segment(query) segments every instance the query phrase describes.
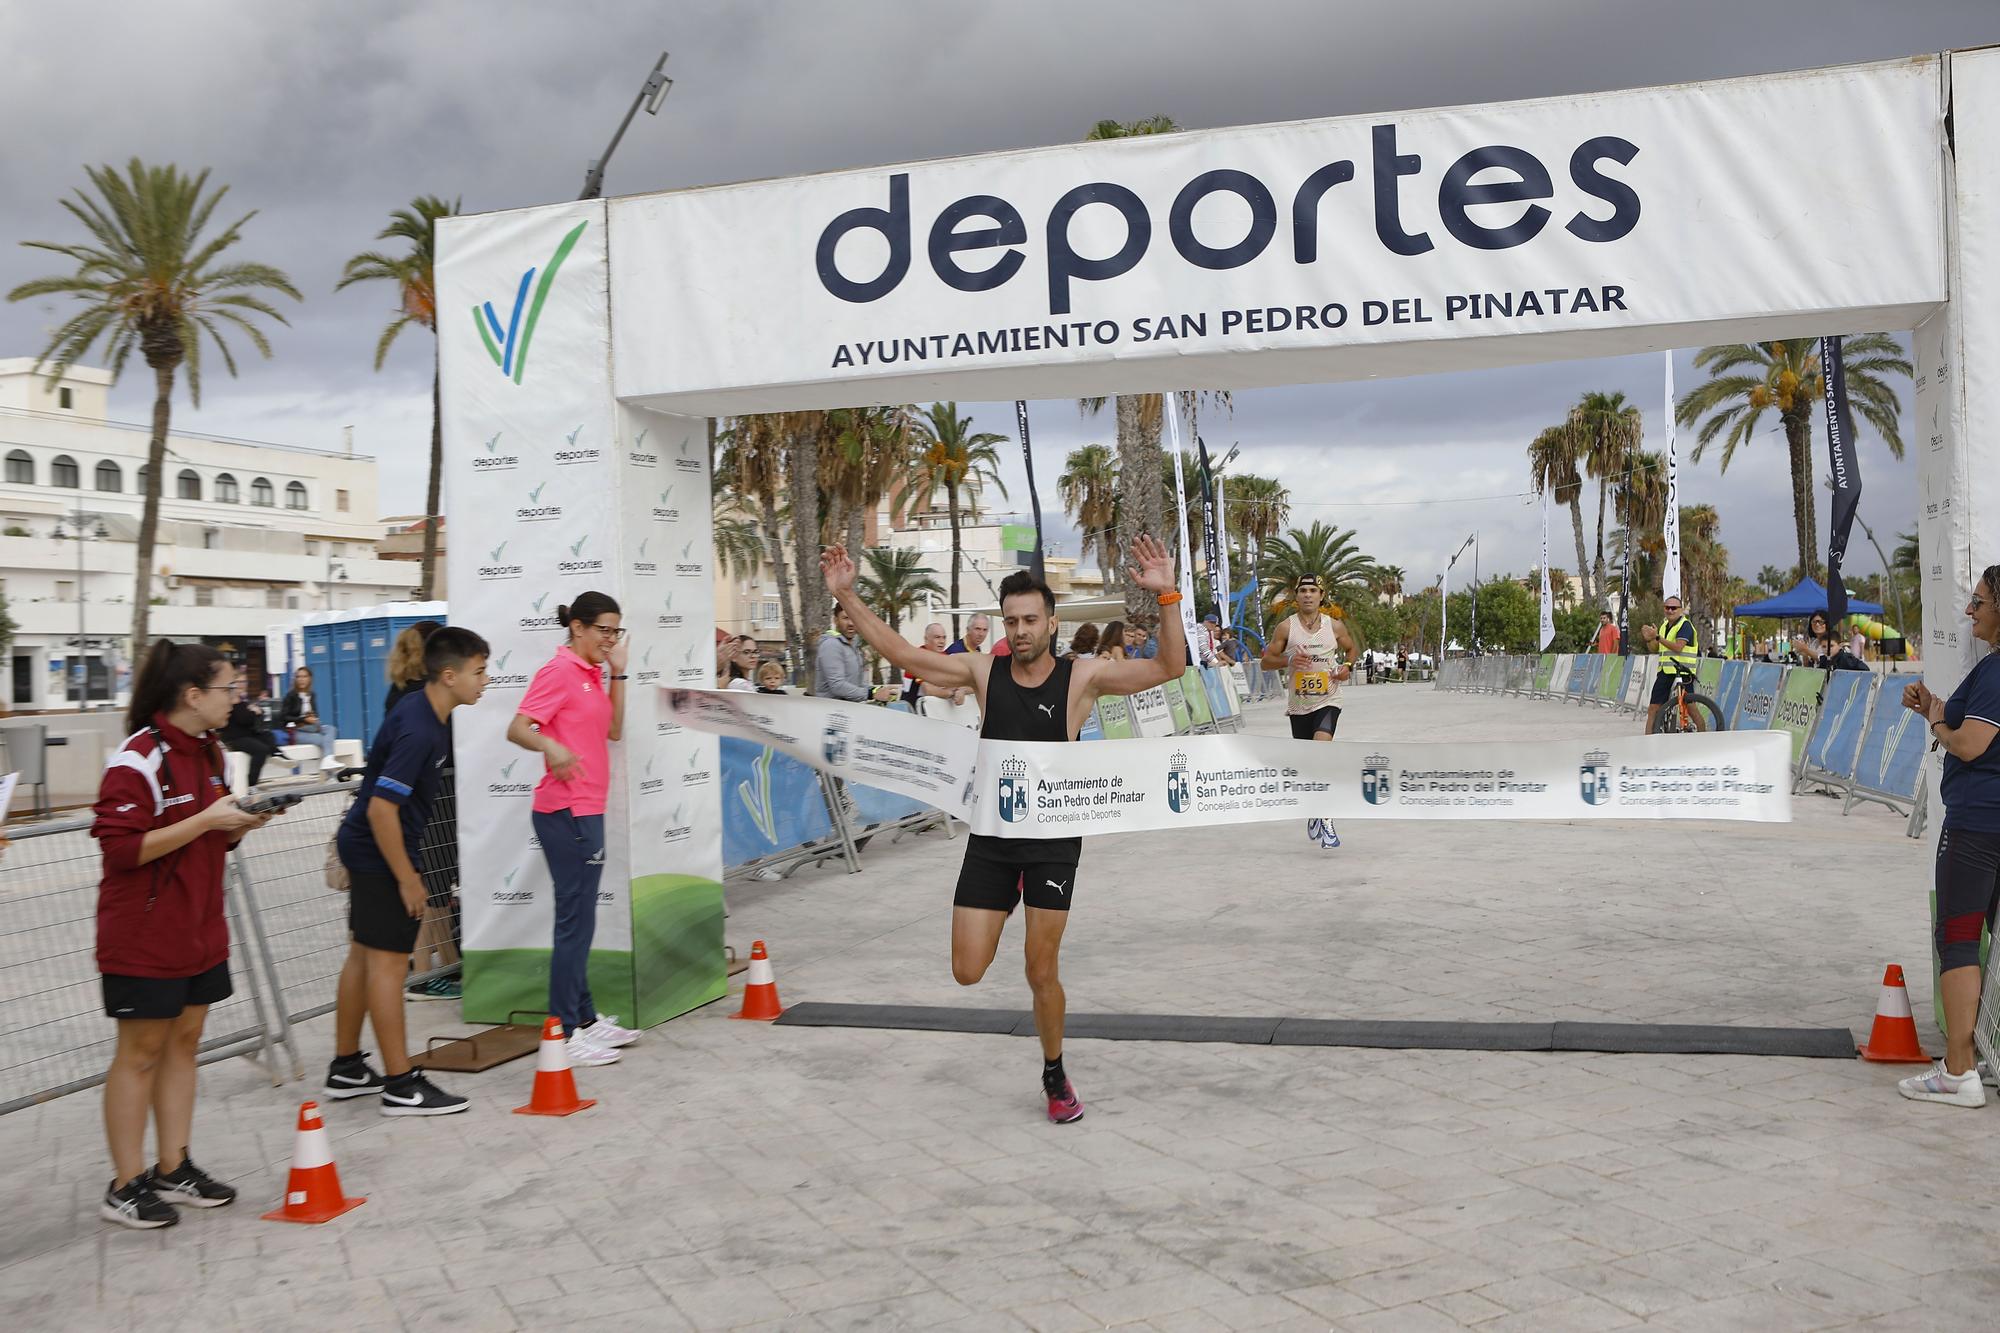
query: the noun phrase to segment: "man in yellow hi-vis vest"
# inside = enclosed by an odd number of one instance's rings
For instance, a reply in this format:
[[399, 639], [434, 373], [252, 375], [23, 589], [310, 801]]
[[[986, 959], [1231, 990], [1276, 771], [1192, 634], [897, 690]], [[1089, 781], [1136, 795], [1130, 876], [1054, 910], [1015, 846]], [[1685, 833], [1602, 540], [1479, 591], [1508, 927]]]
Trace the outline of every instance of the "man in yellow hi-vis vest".
[[[1651, 735], [1659, 710], [1669, 699], [1671, 690], [1682, 683], [1691, 689], [1698, 667], [1698, 636], [1690, 619], [1682, 614], [1682, 603], [1678, 594], [1665, 598], [1663, 622], [1656, 628], [1650, 625], [1642, 627], [1642, 633], [1649, 651], [1657, 651], [1660, 657], [1659, 668], [1652, 687], [1647, 717], [1647, 733]], [[1694, 714], [1696, 725], [1701, 726], [1700, 715]]]

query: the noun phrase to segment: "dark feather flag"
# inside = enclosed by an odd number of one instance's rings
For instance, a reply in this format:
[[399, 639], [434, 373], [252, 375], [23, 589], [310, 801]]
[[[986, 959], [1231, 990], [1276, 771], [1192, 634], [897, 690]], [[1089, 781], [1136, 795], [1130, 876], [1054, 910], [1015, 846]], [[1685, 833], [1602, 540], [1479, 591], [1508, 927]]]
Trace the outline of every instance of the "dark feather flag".
[[1841, 337], [1822, 337], [1820, 348], [1824, 383], [1830, 472], [1833, 492], [1827, 565], [1828, 622], [1831, 626], [1847, 614], [1848, 598], [1841, 571], [1862, 488], [1857, 452], [1852, 435], [1850, 407], [1845, 383]]
[[1016, 400], [1017, 423], [1022, 445], [1035, 531], [1035, 545], [1031, 568], [1036, 579], [1045, 580], [1043, 528], [1041, 510], [1032, 460], [1027, 404], [1025, 400]]
[[1220, 565], [1218, 542], [1219, 525], [1216, 520], [1215, 505], [1215, 488], [1211, 460], [1203, 439], [1197, 435], [1197, 461], [1198, 483], [1200, 493], [1204, 556], [1212, 593], [1217, 601], [1219, 610], [1227, 611], [1223, 606], [1229, 590], [1219, 582]]

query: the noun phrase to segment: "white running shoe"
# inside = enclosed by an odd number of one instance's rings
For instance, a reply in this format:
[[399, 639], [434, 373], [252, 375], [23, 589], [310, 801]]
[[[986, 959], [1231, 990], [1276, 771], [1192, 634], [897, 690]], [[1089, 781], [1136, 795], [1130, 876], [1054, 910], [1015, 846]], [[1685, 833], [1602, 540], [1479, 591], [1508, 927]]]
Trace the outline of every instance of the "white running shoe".
[[1322, 849], [1337, 849], [1341, 844], [1339, 836], [1329, 821], [1321, 821], [1321, 835], [1318, 843]]
[[619, 1051], [601, 1046], [589, 1040], [583, 1031], [568, 1036], [565, 1045], [566, 1057], [570, 1066], [601, 1066], [618, 1062], [621, 1057]]
[[1309, 840], [1322, 844], [1324, 839], [1324, 820], [1317, 818], [1312, 818], [1307, 821], [1306, 829]]
[[594, 1023], [580, 1030], [579, 1034], [586, 1042], [605, 1049], [622, 1048], [635, 1042], [642, 1034], [639, 1030], [623, 1028], [616, 1023], [616, 1015], [601, 1015]]
[[1940, 1062], [1928, 1074], [1902, 1079], [1897, 1089], [1906, 1098], [1972, 1108], [1984, 1107], [1987, 1097], [1976, 1069], [1961, 1075], [1951, 1075]]

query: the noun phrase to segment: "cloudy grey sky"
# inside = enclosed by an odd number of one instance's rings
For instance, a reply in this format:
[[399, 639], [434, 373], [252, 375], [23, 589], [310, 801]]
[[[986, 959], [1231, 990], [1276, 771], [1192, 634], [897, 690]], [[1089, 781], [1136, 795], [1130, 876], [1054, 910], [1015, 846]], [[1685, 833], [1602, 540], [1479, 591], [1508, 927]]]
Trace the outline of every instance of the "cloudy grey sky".
[[[276, 356], [231, 382], [214, 369], [202, 409], [177, 406], [177, 425], [226, 434], [337, 448], [343, 424], [382, 462], [385, 513], [420, 509], [431, 349], [424, 334], [408, 335], [380, 375], [369, 369], [374, 338], [390, 314], [384, 292], [331, 292], [345, 257], [369, 245], [390, 209], [428, 191], [481, 211], [571, 198], [658, 50], [671, 49], [676, 87], [658, 119], [639, 117], [611, 169], [606, 192], [627, 193], [1075, 140], [1097, 119], [1165, 113], [1195, 128], [1474, 103], [1811, 67], [2000, 42], [2000, 7], [1991, 0], [1515, 0], [1401, 0], [1394, 5], [1327, 0], [1142, 0], [889, 3], [885, 0], [531, 4], [508, 0], [354, 0], [322, 6], [116, 0], [91, 7], [86, 42], [65, 10], [29, 4], [0, 9], [0, 48], [10, 52], [0, 105], [9, 145], [0, 162], [0, 288], [50, 270], [49, 257], [10, 242], [74, 236], [57, 198], [82, 182], [81, 164], [142, 158], [211, 167], [237, 209], [261, 209], [240, 252], [287, 269], [308, 298], [276, 336]], [[1650, 356], [1441, 377], [1241, 393], [1232, 418], [1203, 422], [1211, 444], [1241, 441], [1240, 467], [1280, 476], [1294, 487], [1294, 518], [1357, 528], [1365, 550], [1423, 580], [1477, 526], [1488, 570], [1525, 570], [1537, 558], [1536, 512], [1525, 491], [1525, 443], [1586, 389], [1621, 389], [1646, 409], [1649, 437], [1659, 426], [1659, 360]], [[1774, 434], [1741, 454], [1725, 480], [1711, 458], [1683, 473], [1686, 500], [1716, 502], [1739, 572], [1792, 561], [1784, 451]], [[1883, 537], [1914, 524], [1915, 469], [1866, 438], [1864, 515]], [[1033, 405], [1037, 457], [1048, 496], [1064, 451], [1112, 431], [1063, 402]], [[39, 352], [54, 306], [0, 306], [0, 356]], [[147, 392], [136, 378], [114, 394], [115, 415], [143, 419]], [[971, 405], [984, 428], [1012, 431], [1011, 404]], [[1790, 127], [1773, 151], [1809, 152], [1802, 129]], [[1691, 351], [1677, 358], [1679, 383], [1692, 384]], [[1005, 480], [1024, 502], [1015, 450]]]

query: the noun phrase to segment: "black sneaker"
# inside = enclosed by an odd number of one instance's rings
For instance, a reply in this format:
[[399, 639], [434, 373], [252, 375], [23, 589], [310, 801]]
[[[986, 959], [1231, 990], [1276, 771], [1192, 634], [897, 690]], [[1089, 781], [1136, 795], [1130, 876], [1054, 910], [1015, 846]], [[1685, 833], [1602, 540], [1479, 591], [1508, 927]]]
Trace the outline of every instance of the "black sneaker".
[[233, 1187], [213, 1179], [184, 1156], [182, 1164], [174, 1172], [162, 1174], [156, 1165], [148, 1174], [147, 1184], [157, 1197], [169, 1203], [204, 1208], [224, 1206], [236, 1200], [238, 1191]]
[[329, 1099], [340, 1100], [378, 1093], [386, 1086], [383, 1076], [371, 1068], [366, 1061], [367, 1052], [358, 1052], [353, 1057], [337, 1058], [331, 1062], [321, 1095]]
[[175, 1225], [180, 1220], [176, 1210], [157, 1196], [149, 1186], [149, 1174], [143, 1172], [121, 1189], [113, 1179], [100, 1205], [100, 1214], [108, 1220], [133, 1229], [155, 1229]]
[[467, 1098], [448, 1093], [434, 1085], [420, 1072], [413, 1071], [409, 1075], [387, 1081], [382, 1088], [380, 1100], [383, 1116], [438, 1116], [464, 1111], [470, 1106]]

